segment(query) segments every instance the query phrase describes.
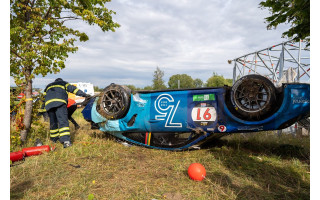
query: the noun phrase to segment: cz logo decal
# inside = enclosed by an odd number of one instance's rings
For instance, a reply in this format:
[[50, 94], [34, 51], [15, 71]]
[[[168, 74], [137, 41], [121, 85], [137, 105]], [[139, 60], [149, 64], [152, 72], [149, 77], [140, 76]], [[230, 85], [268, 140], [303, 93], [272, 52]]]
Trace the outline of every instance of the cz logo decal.
[[165, 127], [182, 127], [182, 123], [176, 123], [172, 122], [180, 102], [180, 99], [176, 104], [174, 99], [171, 95], [167, 94], [160, 94], [155, 101], [154, 105], [155, 109], [160, 115], [156, 115], [155, 118], [157, 120], [166, 120]]

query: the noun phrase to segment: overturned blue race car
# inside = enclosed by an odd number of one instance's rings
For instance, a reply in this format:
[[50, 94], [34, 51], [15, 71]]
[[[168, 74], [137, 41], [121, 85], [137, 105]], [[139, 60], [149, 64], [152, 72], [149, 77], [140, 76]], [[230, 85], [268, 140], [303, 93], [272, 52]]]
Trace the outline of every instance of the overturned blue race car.
[[153, 91], [140, 91], [133, 93], [125, 86], [112, 84], [105, 88], [103, 92], [89, 100], [82, 112], [85, 119], [98, 126], [99, 129], [127, 142], [152, 148], [168, 150], [184, 150], [210, 143], [216, 139], [232, 133], [274, 130], [283, 129], [298, 121], [309, 117], [310, 109], [310, 84], [288, 83], [276, 88], [270, 80], [260, 75], [248, 75], [241, 78], [231, 87], [227, 86], [215, 88], [202, 88]]

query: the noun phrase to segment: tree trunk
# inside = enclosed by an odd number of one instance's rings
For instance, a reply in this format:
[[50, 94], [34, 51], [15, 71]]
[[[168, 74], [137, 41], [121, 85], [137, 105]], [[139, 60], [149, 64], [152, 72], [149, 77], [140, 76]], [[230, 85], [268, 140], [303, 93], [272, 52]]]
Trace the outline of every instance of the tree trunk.
[[32, 96], [32, 79], [30, 78], [31, 72], [31, 70], [27, 69], [25, 74], [26, 80], [26, 87], [25, 96], [26, 100], [24, 116], [24, 121], [23, 119], [24, 125], [24, 131], [23, 129], [20, 133], [21, 135], [21, 141], [26, 143], [27, 137], [31, 127], [32, 113], [32, 103], [33, 105]]

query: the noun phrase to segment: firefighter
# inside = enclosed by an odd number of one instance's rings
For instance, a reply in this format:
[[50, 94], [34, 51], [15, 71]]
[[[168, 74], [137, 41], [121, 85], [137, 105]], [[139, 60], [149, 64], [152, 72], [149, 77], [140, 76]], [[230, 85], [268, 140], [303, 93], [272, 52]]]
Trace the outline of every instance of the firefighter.
[[61, 79], [62, 78], [57, 78], [54, 82], [48, 84], [44, 91], [45, 99], [45, 108], [49, 116], [50, 122], [50, 140], [56, 143], [59, 139], [63, 144], [64, 148], [70, 147], [72, 145], [70, 139], [70, 132], [68, 119], [67, 102], [68, 96], [67, 92], [70, 92], [78, 96], [87, 97], [91, 96], [80, 90], [76, 87]]

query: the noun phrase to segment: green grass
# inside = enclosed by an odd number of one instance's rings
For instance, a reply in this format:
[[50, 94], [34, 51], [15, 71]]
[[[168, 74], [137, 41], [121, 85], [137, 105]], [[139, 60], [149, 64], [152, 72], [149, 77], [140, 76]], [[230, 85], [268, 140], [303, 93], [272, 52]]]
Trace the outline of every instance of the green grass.
[[[26, 158], [24, 162], [16, 163], [11, 167], [10, 174], [11, 199], [149, 199], [201, 199], [205, 200], [210, 199], [310, 199], [310, 191], [309, 138], [296, 138], [289, 136], [281, 136], [280, 138], [269, 133], [261, 133], [249, 134], [245, 137], [239, 134], [226, 137], [214, 146], [199, 150], [178, 152], [174, 152], [150, 149], [137, 146], [126, 147], [97, 130], [90, 130], [90, 124], [84, 121], [78, 111], [73, 116], [82, 127], [76, 133], [70, 124], [74, 146], [64, 150], [61, 144], [57, 144], [56, 150], [43, 155]], [[201, 163], [206, 168], [207, 176], [202, 182], [193, 181], [188, 177], [187, 170], [189, 165], [195, 162]]]

